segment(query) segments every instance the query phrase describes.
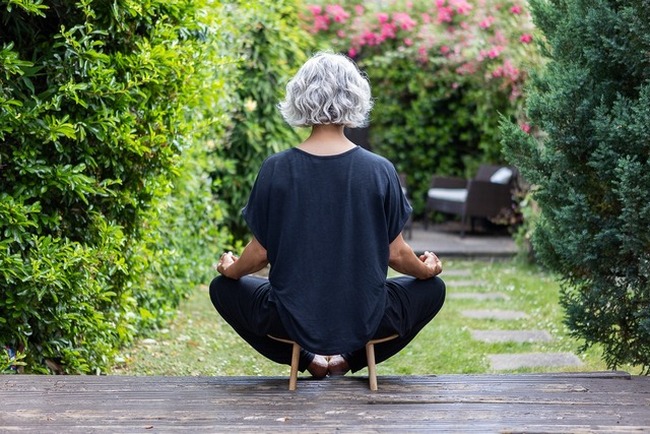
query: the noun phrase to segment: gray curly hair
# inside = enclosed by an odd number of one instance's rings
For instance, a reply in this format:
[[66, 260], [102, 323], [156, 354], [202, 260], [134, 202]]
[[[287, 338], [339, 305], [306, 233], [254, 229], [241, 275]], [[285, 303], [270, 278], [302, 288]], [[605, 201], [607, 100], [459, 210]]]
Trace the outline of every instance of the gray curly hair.
[[322, 52], [315, 55], [305, 63], [287, 85], [285, 99], [278, 106], [283, 117], [288, 124], [302, 127], [323, 124], [335, 124], [353, 128], [367, 125], [368, 116], [373, 104], [368, 79], [359, 70], [355, 63], [344, 55]]

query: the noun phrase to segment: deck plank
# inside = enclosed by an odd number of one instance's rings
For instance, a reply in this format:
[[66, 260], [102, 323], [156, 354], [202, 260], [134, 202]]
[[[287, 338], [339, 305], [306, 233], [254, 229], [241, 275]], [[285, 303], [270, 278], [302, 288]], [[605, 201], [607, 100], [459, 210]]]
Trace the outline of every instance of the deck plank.
[[550, 433], [595, 432], [650, 432], [650, 377], [631, 376], [620, 372], [600, 373], [487, 375], [379, 376], [379, 392], [368, 391], [367, 378], [350, 376], [319, 381], [300, 377], [297, 392], [287, 391], [288, 379], [279, 377], [153, 377], [107, 376], [40, 376], [18, 375], [0, 377], [0, 432], [167, 432], [189, 431], [212, 432], [305, 432], [397, 432], [437, 431], [458, 432], [546, 432]]

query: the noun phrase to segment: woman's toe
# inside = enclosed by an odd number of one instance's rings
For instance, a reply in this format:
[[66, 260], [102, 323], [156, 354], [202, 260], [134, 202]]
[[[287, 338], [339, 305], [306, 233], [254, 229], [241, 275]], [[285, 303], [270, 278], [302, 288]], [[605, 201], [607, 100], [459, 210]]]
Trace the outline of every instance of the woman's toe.
[[327, 375], [328, 371], [328, 363], [327, 359], [323, 356], [319, 355], [315, 355], [314, 359], [310, 364], [307, 369], [313, 377], [318, 378], [323, 378]]
[[338, 355], [337, 356], [333, 356], [329, 359], [328, 370], [330, 376], [341, 376], [346, 374], [350, 369], [348, 362], [342, 356]]

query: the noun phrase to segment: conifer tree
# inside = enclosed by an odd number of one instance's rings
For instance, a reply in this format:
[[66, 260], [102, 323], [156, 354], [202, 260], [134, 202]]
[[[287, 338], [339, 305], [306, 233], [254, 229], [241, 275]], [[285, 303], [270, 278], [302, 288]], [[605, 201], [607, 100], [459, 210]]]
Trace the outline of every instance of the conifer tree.
[[531, 80], [527, 100], [527, 115], [536, 134], [530, 135], [503, 119], [502, 128], [505, 153], [536, 188], [535, 197], [542, 210], [532, 240], [538, 259], [561, 277], [562, 286], [561, 302], [566, 311], [566, 322], [573, 335], [583, 340], [585, 349], [595, 344], [602, 345], [604, 359], [611, 369], [627, 363], [641, 367], [646, 375], [650, 370], [650, 10], [650, 0], [530, 0], [536, 27], [543, 33], [548, 64]]

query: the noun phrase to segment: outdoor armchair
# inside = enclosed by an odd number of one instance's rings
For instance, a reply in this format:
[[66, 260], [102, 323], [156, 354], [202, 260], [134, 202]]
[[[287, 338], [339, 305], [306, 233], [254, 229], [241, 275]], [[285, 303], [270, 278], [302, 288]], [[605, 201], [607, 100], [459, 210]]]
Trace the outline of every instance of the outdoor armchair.
[[500, 214], [504, 208], [512, 208], [512, 193], [516, 172], [514, 168], [506, 166], [490, 165], [481, 165], [475, 177], [469, 180], [456, 177], [433, 176], [427, 195], [427, 199], [425, 215], [425, 229], [428, 229], [428, 221], [432, 212], [436, 211], [447, 214], [459, 215], [461, 219], [461, 237], [464, 236], [466, 226], [469, 219], [472, 232], [474, 228], [474, 218], [493, 218]]

